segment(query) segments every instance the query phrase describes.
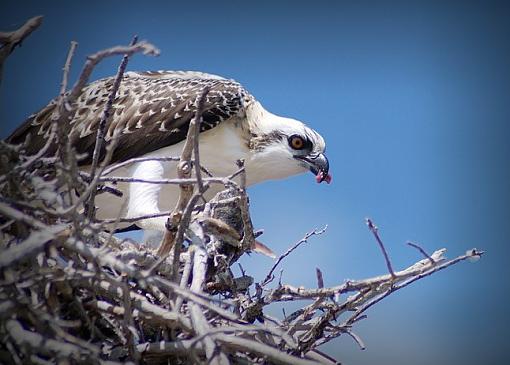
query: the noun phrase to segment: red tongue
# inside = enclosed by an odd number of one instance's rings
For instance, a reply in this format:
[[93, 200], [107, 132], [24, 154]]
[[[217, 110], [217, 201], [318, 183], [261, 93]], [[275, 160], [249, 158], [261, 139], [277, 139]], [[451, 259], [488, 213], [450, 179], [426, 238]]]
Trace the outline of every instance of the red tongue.
[[330, 184], [332, 180], [332, 178], [330, 174], [327, 174], [325, 177], [323, 172], [318, 172], [320, 173], [316, 175], [316, 179], [317, 183], [322, 183], [320, 182], [324, 181], [328, 184]]

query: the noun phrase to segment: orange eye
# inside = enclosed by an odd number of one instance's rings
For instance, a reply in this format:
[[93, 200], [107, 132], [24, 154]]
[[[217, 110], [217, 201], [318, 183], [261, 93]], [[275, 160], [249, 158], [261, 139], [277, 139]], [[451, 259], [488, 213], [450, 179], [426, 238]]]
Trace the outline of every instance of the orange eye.
[[294, 149], [299, 150], [303, 148], [305, 144], [305, 142], [302, 137], [295, 135], [293, 136], [291, 136], [289, 140], [289, 145]]

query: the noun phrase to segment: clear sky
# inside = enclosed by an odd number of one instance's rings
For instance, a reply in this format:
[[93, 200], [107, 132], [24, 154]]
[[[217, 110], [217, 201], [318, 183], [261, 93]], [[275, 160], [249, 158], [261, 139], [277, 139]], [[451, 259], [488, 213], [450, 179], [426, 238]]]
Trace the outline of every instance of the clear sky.
[[[265, 229], [262, 241], [280, 253], [310, 230], [329, 224], [327, 233], [302, 247], [285, 261], [283, 280], [294, 285], [315, 286], [315, 267], [322, 268], [326, 285], [338, 284], [349, 278], [361, 278], [386, 272], [384, 261], [363, 220], [370, 216], [379, 226], [395, 268], [403, 268], [420, 258], [418, 253], [404, 244], [408, 239], [419, 243], [430, 252], [445, 246], [451, 258], [473, 247], [487, 250], [486, 256], [475, 264], [465, 263], [437, 274], [391, 296], [368, 312], [369, 317], [354, 328], [364, 340], [368, 350], [360, 351], [350, 338], [340, 338], [324, 348], [346, 364], [503, 364], [508, 338], [510, 204], [509, 182], [510, 34], [510, 9], [503, 2], [387, 1], [242, 2], [200, 1], [159, 2], [123, 1], [50, 2], [3, 1], [0, 16], [0, 30], [15, 29], [31, 16], [44, 14], [44, 24], [8, 59], [0, 91], [0, 137], [6, 137], [27, 115], [41, 107], [58, 92], [62, 67], [71, 39], [79, 43], [71, 75], [75, 78], [87, 54], [110, 46], [129, 43], [134, 33], [156, 44], [163, 52], [157, 59], [136, 55], [127, 66], [132, 70], [201, 70], [238, 80], [272, 112], [302, 120], [325, 136], [334, 183], [317, 185], [311, 173], [250, 188], [254, 226]], [[253, 254], [241, 261], [246, 270], [260, 280], [272, 264], [270, 259]], [[93, 75], [94, 79], [115, 73], [119, 58], [103, 63]]]

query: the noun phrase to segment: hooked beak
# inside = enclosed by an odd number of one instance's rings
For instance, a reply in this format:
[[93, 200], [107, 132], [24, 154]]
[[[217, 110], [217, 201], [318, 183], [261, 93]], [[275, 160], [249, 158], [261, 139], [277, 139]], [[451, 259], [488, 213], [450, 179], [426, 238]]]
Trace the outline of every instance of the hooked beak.
[[309, 169], [316, 177], [316, 181], [319, 183], [325, 181], [329, 184], [332, 179], [329, 173], [329, 163], [327, 157], [322, 153], [312, 155], [304, 156], [293, 156], [296, 158], [306, 163], [306, 164]]

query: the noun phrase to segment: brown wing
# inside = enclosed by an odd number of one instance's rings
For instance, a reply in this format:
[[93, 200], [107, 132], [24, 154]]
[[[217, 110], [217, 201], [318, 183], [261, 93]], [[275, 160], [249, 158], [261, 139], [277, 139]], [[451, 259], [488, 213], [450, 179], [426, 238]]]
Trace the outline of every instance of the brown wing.
[[[206, 99], [201, 132], [214, 128], [221, 122], [244, 113], [244, 106], [253, 100], [252, 96], [236, 82], [215, 76], [197, 72], [128, 72], [124, 76], [111, 110], [111, 115], [107, 123], [106, 141], [110, 141], [115, 132], [120, 133], [118, 143], [111, 162], [123, 161], [179, 142], [185, 139], [190, 122], [196, 112], [197, 100], [203, 88], [208, 85], [210, 89]], [[76, 152], [88, 155], [79, 163], [85, 165], [90, 163], [95, 143], [97, 129], [102, 112], [112, 88], [114, 78], [105, 78], [89, 84], [76, 102], [74, 116], [71, 121], [71, 130], [69, 137]], [[27, 154], [34, 154], [44, 146], [49, 134], [51, 123], [50, 117], [55, 107], [55, 101], [51, 101], [45, 108], [29, 117], [6, 141], [10, 143], [17, 144], [25, 143]], [[55, 154], [56, 148], [55, 144], [48, 149], [47, 155]]]

